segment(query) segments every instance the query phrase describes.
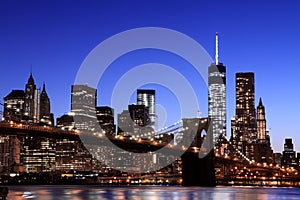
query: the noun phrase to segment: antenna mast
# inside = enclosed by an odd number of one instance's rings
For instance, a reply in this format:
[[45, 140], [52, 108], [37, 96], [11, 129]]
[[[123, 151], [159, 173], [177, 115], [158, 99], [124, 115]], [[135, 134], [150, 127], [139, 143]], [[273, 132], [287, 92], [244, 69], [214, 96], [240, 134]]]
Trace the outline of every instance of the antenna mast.
[[218, 51], [218, 32], [216, 32], [216, 46], [215, 59], [216, 65], [220, 64], [219, 63], [218, 58], [219, 58]]

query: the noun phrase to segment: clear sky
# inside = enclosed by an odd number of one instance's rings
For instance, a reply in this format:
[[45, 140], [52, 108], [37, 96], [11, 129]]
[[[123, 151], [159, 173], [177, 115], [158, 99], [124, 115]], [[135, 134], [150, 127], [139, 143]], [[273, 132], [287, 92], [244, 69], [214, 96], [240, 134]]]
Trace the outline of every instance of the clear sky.
[[[214, 40], [215, 32], [219, 32], [220, 46], [220, 59], [227, 67], [227, 90], [228, 122], [234, 114], [235, 100], [235, 72], [255, 72], [256, 105], [261, 96], [266, 107], [267, 125], [270, 130], [272, 146], [276, 152], [283, 151], [284, 137], [292, 137], [296, 150], [300, 152], [299, 101], [299, 94], [300, 76], [298, 72], [300, 65], [300, 26], [300, 3], [296, 1], [230, 1], [198, 0], [180, 1], [176, 0], [140, 1], [55, 1], [14, 1], [2, 0], [0, 4], [0, 67], [1, 71], [0, 88], [1, 103], [4, 97], [13, 89], [24, 89], [32, 66], [33, 75], [37, 85], [41, 87], [44, 80], [46, 83], [46, 89], [51, 100], [51, 110], [57, 117], [70, 111], [70, 90], [80, 65], [91, 50], [110, 36], [129, 29], [141, 27], [162, 27], [177, 30], [189, 36], [201, 44], [213, 58], [214, 56]], [[118, 59], [107, 72], [106, 79], [109, 81], [98, 87], [98, 105], [105, 105], [109, 103], [108, 93], [114, 82], [118, 80], [124, 72], [134, 66], [154, 61], [174, 66], [183, 74], [190, 77], [193, 87], [197, 86], [193, 79], [193, 71], [188, 70], [188, 64], [176, 57], [165, 52], [153, 51], [137, 52]], [[167, 103], [163, 96], [168, 94], [157, 93], [158, 103], [162, 104]], [[207, 92], [199, 94], [201, 99], [200, 103], [207, 102]], [[176, 121], [176, 114], [168, 114], [168, 122]], [[167, 106], [177, 105], [173, 97], [172, 103]], [[208, 114], [205, 107], [202, 115]], [[178, 109], [174, 106], [173, 110]]]

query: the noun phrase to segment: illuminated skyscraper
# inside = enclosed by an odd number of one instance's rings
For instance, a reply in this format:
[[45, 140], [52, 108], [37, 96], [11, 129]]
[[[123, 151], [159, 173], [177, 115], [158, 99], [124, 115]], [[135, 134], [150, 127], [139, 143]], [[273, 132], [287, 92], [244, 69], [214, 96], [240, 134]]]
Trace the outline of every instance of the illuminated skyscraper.
[[267, 140], [268, 138], [266, 127], [265, 109], [265, 107], [263, 105], [262, 100], [260, 97], [258, 108], [257, 106], [257, 134], [258, 132], [257, 138], [259, 142], [263, 142]]
[[259, 104], [257, 107], [257, 116], [256, 120], [257, 124], [257, 142], [255, 146], [254, 160], [257, 162], [262, 163], [266, 163], [270, 164], [274, 162], [273, 149], [272, 151], [270, 139], [269, 132], [266, 128], [266, 119], [265, 108], [262, 102], [262, 100], [260, 97]]
[[243, 147], [243, 143], [248, 143], [249, 144], [256, 141], [257, 137], [257, 129], [256, 116], [254, 90], [254, 73], [250, 72], [245, 73], [236, 73], [236, 109], [235, 124], [233, 132], [233, 137], [234, 145], [239, 149], [244, 152]]
[[40, 96], [35, 93], [39, 92], [36, 90], [36, 86], [33, 78], [32, 73], [30, 73], [30, 76], [26, 85], [25, 90], [25, 100], [24, 115], [26, 119], [26, 120], [34, 122], [38, 121], [37, 120], [37, 115], [36, 117], [37, 112], [37, 108], [38, 108], [36, 104], [38, 103], [38, 99], [35, 99]]
[[218, 32], [216, 35], [216, 50], [215, 63], [211, 64], [208, 70], [208, 116], [212, 119], [213, 135], [213, 142], [215, 143], [221, 135], [226, 136], [226, 68], [223, 64], [218, 61]]
[[250, 72], [246, 73], [237, 73], [236, 76], [236, 125], [237, 131], [243, 133], [243, 140], [249, 142], [256, 140], [257, 136], [256, 116], [255, 103], [255, 92], [254, 77], [254, 73]]
[[96, 110], [97, 90], [86, 85], [72, 85], [71, 90], [71, 110], [72, 114], [74, 114], [75, 127], [79, 130], [81, 130], [94, 131], [96, 127], [98, 127], [97, 123], [96, 114]]
[[155, 90], [150, 90], [138, 89], [137, 92], [137, 104], [139, 105], [143, 105], [147, 107], [148, 107], [150, 120], [150, 124], [149, 124], [154, 130], [155, 128], [155, 122], [156, 118], [155, 109]]

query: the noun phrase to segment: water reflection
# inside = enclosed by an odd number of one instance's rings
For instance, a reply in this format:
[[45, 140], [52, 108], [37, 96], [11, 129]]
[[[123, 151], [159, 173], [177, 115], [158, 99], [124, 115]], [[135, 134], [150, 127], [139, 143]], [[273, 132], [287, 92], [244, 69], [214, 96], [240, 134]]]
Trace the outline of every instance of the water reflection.
[[220, 187], [212, 188], [190, 187], [186, 187], [172, 186], [168, 187], [164, 186], [131, 186], [127, 187], [87, 186], [10, 186], [9, 191], [8, 200], [22, 200], [27, 199], [50, 200], [108, 200], [112, 199], [117, 200], [133, 199], [138, 200], [182, 200], [214, 199], [219, 200], [247, 200], [258, 199], [262, 200], [271, 199], [300, 199], [300, 188], [279, 188], [257, 187]]

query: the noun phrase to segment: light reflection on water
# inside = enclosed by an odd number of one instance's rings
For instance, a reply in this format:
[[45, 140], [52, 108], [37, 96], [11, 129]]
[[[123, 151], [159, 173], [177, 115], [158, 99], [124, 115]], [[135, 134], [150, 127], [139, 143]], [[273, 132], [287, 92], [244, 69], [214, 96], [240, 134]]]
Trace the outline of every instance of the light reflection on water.
[[66, 186], [9, 186], [8, 200], [22, 200], [27, 199], [50, 200], [111, 200], [109, 199], [120, 200], [130, 199], [139, 200], [196, 200], [200, 199], [215, 200], [250, 200], [257, 199], [261, 200], [274, 199], [286, 199], [290, 200], [295, 199], [300, 199], [300, 188], [281, 188], [259, 187], [218, 187], [214, 188], [194, 187], [166, 186], [119, 186], [121, 187], [114, 186], [110, 187], [104, 186], [90, 186], [78, 185], [72, 186], [70, 185]]

